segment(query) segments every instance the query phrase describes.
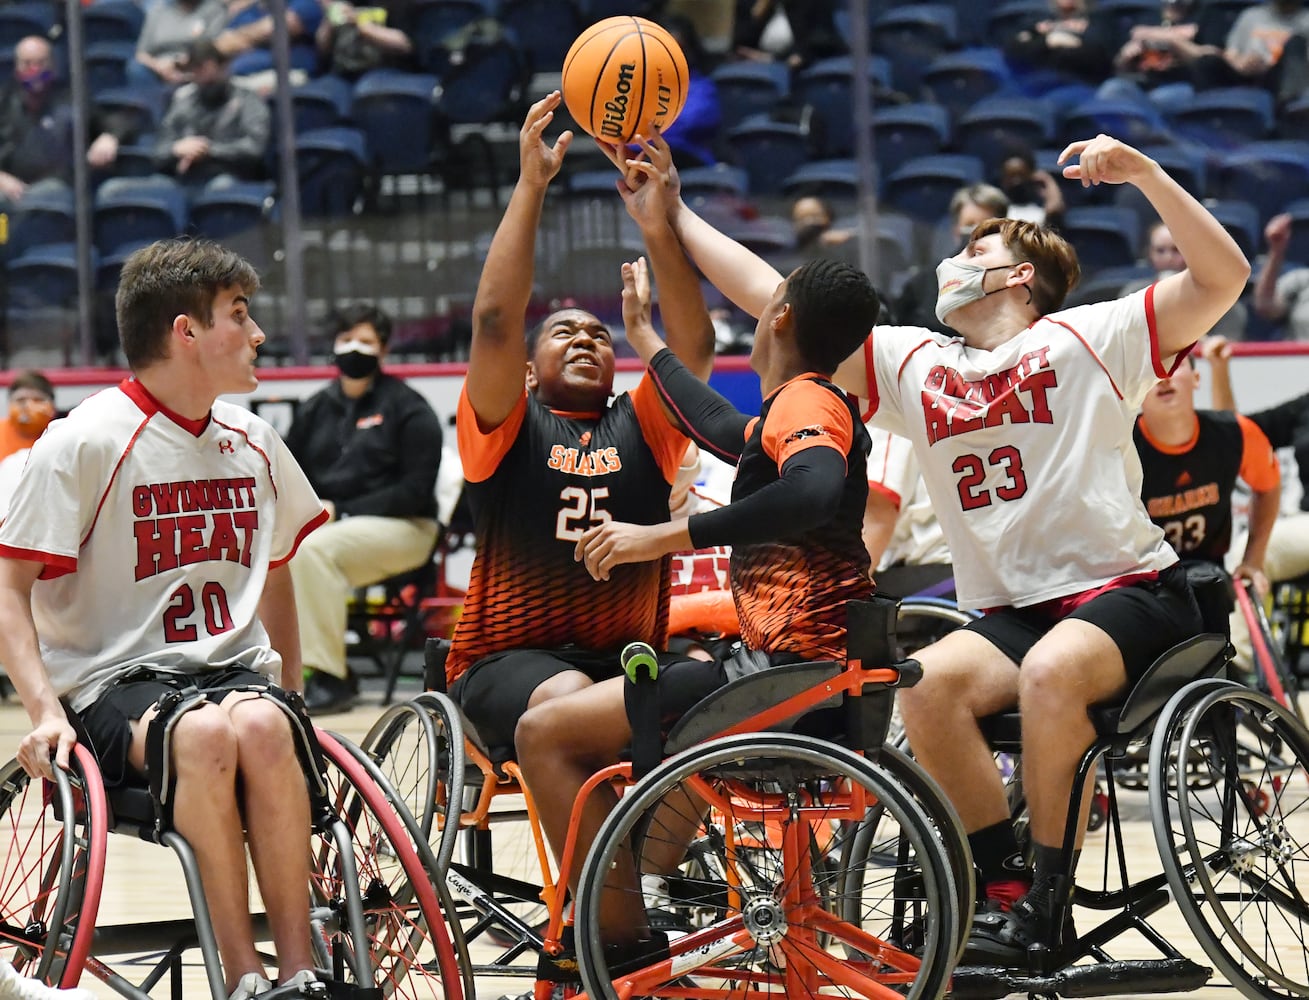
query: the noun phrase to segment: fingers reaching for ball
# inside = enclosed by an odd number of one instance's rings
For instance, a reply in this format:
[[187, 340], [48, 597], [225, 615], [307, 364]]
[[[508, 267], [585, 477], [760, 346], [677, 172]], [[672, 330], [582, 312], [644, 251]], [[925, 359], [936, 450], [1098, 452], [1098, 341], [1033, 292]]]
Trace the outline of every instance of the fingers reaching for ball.
[[[1154, 162], [1138, 150], [1112, 137], [1102, 133], [1093, 139], [1074, 142], [1067, 146], [1059, 156], [1058, 163], [1065, 164], [1062, 172], [1064, 177], [1081, 181], [1083, 188], [1104, 183], [1112, 184], [1133, 183], [1144, 177]], [[1077, 162], [1067, 163], [1075, 157]]]
[[562, 100], [560, 91], [553, 91], [530, 107], [520, 134], [520, 174], [523, 182], [545, 186], [559, 172], [565, 152], [573, 140], [573, 132], [565, 130], [550, 144], [544, 134]]

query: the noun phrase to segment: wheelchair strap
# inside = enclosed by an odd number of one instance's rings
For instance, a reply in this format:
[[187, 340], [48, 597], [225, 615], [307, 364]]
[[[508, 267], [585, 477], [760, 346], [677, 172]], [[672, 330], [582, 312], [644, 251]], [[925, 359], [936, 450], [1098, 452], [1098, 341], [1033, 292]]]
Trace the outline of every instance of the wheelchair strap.
[[630, 683], [635, 685], [631, 702], [631, 717], [632, 737], [631, 746], [633, 779], [639, 780], [660, 764], [663, 756], [664, 746], [656, 687], [658, 672], [658, 661], [654, 652], [646, 643], [634, 642], [625, 647], [619, 658]]
[[[171, 761], [172, 738], [176, 725], [185, 714], [207, 703], [209, 699], [205, 693], [176, 675], [160, 674], [157, 678], [169, 684], [181, 684], [160, 699], [158, 711], [148, 724], [146, 738], [146, 764], [152, 801], [155, 808], [155, 838], [173, 828], [173, 792], [176, 780]], [[228, 688], [231, 692], [252, 692], [275, 705], [284, 713], [290, 725], [297, 758], [305, 775], [312, 816], [315, 824], [330, 814], [325, 761], [302, 697], [298, 693], [271, 686], [250, 685]]]

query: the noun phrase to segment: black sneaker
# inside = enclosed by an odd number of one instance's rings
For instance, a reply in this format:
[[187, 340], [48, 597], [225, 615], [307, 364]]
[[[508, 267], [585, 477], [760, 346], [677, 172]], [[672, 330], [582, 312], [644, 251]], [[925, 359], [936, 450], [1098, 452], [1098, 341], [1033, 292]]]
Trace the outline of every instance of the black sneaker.
[[[992, 902], [975, 913], [967, 943], [959, 964], [965, 966], [989, 966], [1026, 967], [1028, 950], [1031, 945], [1048, 942], [1050, 919], [1046, 912], [1035, 905], [1029, 896], [1023, 896], [1007, 909]], [[1069, 907], [1066, 911], [1061, 936], [1061, 945], [1075, 940], [1076, 935]]]
[[328, 714], [347, 711], [353, 706], [357, 698], [358, 688], [356, 679], [348, 671], [345, 678], [340, 678], [322, 671], [315, 670], [310, 672], [306, 681], [304, 700], [306, 709], [311, 716]]

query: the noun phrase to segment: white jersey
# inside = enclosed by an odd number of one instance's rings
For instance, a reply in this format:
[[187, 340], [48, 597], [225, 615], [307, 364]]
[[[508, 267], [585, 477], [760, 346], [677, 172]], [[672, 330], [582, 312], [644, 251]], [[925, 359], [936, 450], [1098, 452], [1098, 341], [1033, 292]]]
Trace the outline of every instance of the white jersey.
[[88, 398], [64, 419], [53, 422], [33, 447], [0, 531], [0, 556], [41, 562], [45, 566], [33, 590], [32, 609], [43, 658], [57, 694], [70, 695], [74, 711], [88, 707], [103, 687], [135, 665], [186, 672], [240, 666], [276, 677], [281, 662], [256, 614], [269, 569], [290, 560], [302, 538], [328, 516], [298, 465], [272, 427], [244, 408], [218, 400], [207, 421], [193, 421], [168, 413], [133, 379]]
[[886, 496], [898, 510], [898, 516], [878, 569], [885, 569], [898, 564], [915, 566], [951, 564], [950, 552], [922, 478], [912, 444], [908, 439], [880, 428], [869, 425], [868, 430], [872, 444], [867, 463], [868, 486]]
[[961, 608], [1022, 607], [1088, 591], [1125, 577], [1164, 569], [1178, 559], [1140, 502], [1141, 466], [1131, 435], [1136, 414], [1149, 388], [1170, 371], [1154, 337], [1153, 286], [1122, 299], [1077, 307], [1046, 316], [992, 351], [966, 347], [964, 341], [915, 327], [877, 327], [864, 344], [874, 423], [912, 440], [927, 487], [951, 551]]

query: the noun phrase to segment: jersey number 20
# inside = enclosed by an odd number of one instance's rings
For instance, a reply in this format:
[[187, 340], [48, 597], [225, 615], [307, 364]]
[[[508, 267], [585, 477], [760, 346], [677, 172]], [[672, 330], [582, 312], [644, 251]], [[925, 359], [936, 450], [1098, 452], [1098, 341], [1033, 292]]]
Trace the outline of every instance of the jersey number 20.
[[[189, 620], [196, 610], [195, 592], [190, 584], [183, 584], [170, 595], [170, 603], [163, 615], [165, 640], [170, 643], [196, 641], [198, 633], [197, 626]], [[209, 635], [214, 636], [232, 629], [233, 624], [225, 591], [221, 584], [210, 582], [201, 587], [200, 602], [205, 628]]]

